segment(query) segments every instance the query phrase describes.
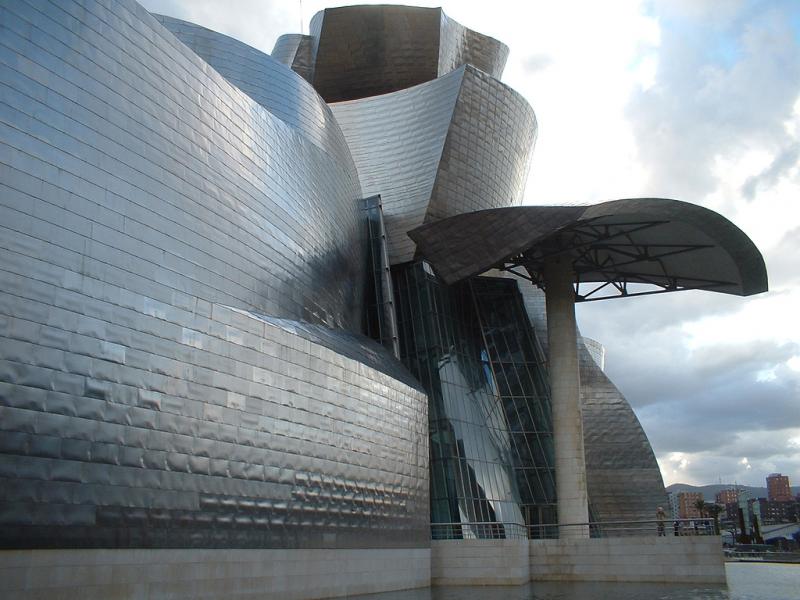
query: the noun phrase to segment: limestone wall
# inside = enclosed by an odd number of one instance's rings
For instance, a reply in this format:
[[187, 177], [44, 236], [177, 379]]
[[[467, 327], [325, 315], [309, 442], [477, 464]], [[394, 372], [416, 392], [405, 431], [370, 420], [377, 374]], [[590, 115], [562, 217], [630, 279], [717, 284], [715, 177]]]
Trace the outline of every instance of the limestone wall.
[[512, 540], [452, 540], [432, 541], [431, 554], [431, 585], [520, 585], [529, 581], [528, 546], [529, 542], [525, 539]]
[[0, 596], [5, 600], [72, 598], [107, 600], [138, 598], [200, 599], [247, 598], [291, 600], [338, 597], [428, 586], [430, 582], [430, 549], [242, 550], [213, 549], [193, 550], [150, 549], [146, 550], [52, 550], [0, 551]]
[[721, 541], [718, 536], [610, 538], [581, 540], [530, 540], [530, 580], [644, 582], [704, 583], [725, 583], [725, 572]]

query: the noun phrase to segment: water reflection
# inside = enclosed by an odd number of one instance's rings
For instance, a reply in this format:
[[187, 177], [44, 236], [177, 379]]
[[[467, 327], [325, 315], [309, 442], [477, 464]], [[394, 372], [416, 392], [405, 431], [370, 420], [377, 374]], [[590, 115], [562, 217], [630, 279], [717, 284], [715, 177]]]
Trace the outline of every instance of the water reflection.
[[690, 585], [658, 584], [576, 583], [540, 582], [519, 586], [490, 586], [474, 587], [448, 586], [364, 596], [357, 596], [358, 600], [646, 600], [731, 600], [727, 588], [720, 586], [703, 587]]

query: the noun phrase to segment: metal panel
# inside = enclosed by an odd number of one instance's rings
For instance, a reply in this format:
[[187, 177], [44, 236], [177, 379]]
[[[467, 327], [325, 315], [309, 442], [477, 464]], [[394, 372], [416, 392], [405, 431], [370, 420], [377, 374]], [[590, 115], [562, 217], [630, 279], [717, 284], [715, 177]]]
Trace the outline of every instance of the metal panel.
[[509, 51], [508, 47], [500, 41], [472, 30], [460, 24], [441, 11], [439, 50], [439, 75], [444, 74], [456, 69], [462, 65], [469, 64], [495, 78], [500, 79], [502, 75]]
[[521, 202], [537, 132], [537, 123], [532, 109], [522, 97], [503, 84], [468, 65], [428, 83], [383, 96], [333, 104], [332, 109], [352, 150], [365, 194], [380, 194], [382, 199], [392, 265], [407, 262], [414, 258], [415, 246], [406, 232], [425, 223], [480, 209], [510, 206]]
[[742, 295], [761, 293], [769, 288], [763, 256], [747, 235], [718, 213], [686, 202], [659, 198], [633, 198], [603, 202], [589, 206], [527, 206], [499, 208], [457, 215], [444, 221], [425, 225], [408, 233], [418, 243], [421, 251], [445, 281], [452, 283], [502, 265], [511, 269], [525, 269], [536, 283], [543, 283], [544, 259], [557, 253], [569, 258], [576, 285], [576, 301], [590, 301], [615, 297], [698, 289]]
[[496, 78], [501, 77], [509, 49], [499, 41], [469, 29], [446, 16], [440, 8], [383, 5], [379, 6], [353, 6], [325, 9], [314, 16], [311, 23], [314, 63], [313, 85], [329, 103], [369, 97], [394, 92], [433, 80], [465, 65], [472, 65]]
[[[226, 81], [132, 0], [86, 2], [1, 2], [3, 33], [0, 45], [0, 182], [0, 481], [0, 545], [7, 547], [319, 547], [424, 546], [428, 544], [427, 402], [414, 381], [384, 349], [359, 335], [323, 326], [360, 328], [365, 245], [360, 186], [345, 146], [329, 145], [324, 122], [286, 123]], [[319, 99], [297, 75], [277, 64], [274, 82], [297, 81], [281, 100], [301, 113]]]
[[413, 244], [405, 232], [422, 223], [432, 193], [440, 160], [464, 74], [462, 69], [429, 83], [383, 96], [331, 105], [333, 112], [341, 126], [352, 152], [365, 195], [381, 195], [391, 263], [407, 262], [413, 255]]
[[295, 128], [324, 151], [333, 155], [340, 166], [354, 172], [350, 154], [340, 129], [327, 105], [310, 84], [285, 68], [285, 64], [235, 39], [197, 25], [167, 16], [154, 14], [155, 18], [168, 30], [232, 84], [241, 90], [278, 118]]
[[313, 80], [314, 58], [313, 54], [314, 50], [314, 37], [309, 35], [295, 34], [285, 34], [278, 37], [272, 50], [271, 57], [277, 61], [289, 67], [297, 73], [307, 81], [311, 82]]

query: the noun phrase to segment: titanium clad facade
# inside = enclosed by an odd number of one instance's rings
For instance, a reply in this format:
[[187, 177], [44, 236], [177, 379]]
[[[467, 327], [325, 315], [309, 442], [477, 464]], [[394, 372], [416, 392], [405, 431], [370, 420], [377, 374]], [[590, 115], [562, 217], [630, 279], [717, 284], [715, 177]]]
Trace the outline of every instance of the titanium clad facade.
[[383, 5], [373, 8], [355, 6], [326, 9], [314, 15], [310, 28], [312, 35], [317, 32], [313, 82], [315, 88], [328, 103], [369, 97], [393, 92], [436, 79], [439, 74], [438, 65], [439, 9]]
[[[13, 190], [7, 196], [7, 248], [24, 273], [30, 262], [45, 256], [68, 286], [80, 288], [85, 276], [119, 287], [157, 303], [191, 305], [195, 299], [252, 308], [271, 315], [360, 328], [364, 232], [358, 202], [361, 192], [354, 169], [335, 161], [336, 148], [326, 152], [233, 87], [159, 25], [148, 13], [128, 0], [110, 11], [100, 2], [91, 3], [85, 12], [74, 3], [8, 3], [4, 16], [7, 64], [3, 81], [9, 101], [3, 133], [8, 174], [2, 181]], [[117, 35], [101, 36], [98, 22], [108, 22]]]
[[600, 342], [586, 337], [581, 337], [581, 340], [589, 353], [592, 359], [601, 371], [604, 371], [605, 367], [605, 348]]
[[[3, 528], [0, 543], [3, 547], [383, 547], [424, 546], [428, 542], [427, 419], [424, 393], [337, 350], [353, 355], [379, 350], [362, 341], [356, 348], [346, 335], [334, 334], [321, 341], [307, 334], [302, 325], [266, 319], [214, 304], [210, 318], [186, 313], [184, 326], [138, 316], [137, 332], [108, 323], [104, 340], [87, 335], [63, 334], [74, 350], [60, 348], [52, 341], [60, 330], [42, 325], [48, 345], [22, 339], [27, 320], [9, 319], [10, 338], [3, 344], [2, 431]], [[22, 363], [25, 356], [36, 356], [36, 365]], [[68, 374], [59, 369], [65, 362], [71, 369]], [[158, 364], [159, 374], [145, 370]], [[34, 311], [41, 303], [29, 301]]]
[[430, 202], [437, 176], [439, 164], [463, 80], [465, 70], [461, 69], [429, 83], [381, 96], [331, 105], [333, 112], [343, 131], [355, 161], [364, 195], [381, 194], [391, 264], [406, 262], [413, 257], [414, 245], [405, 232], [422, 223]]
[[496, 78], [501, 77], [509, 49], [499, 41], [469, 29], [446, 16], [440, 8], [381, 5], [377, 6], [350, 6], [326, 9], [317, 13], [311, 21], [310, 31], [314, 41], [314, 55], [313, 82], [316, 89], [327, 102], [336, 102], [380, 95], [408, 88], [433, 80], [465, 65], [470, 64]]
[[364, 194], [380, 194], [383, 202], [391, 264], [399, 264], [413, 260], [416, 246], [406, 232], [425, 223], [476, 210], [514, 205], [521, 202], [537, 132], [537, 123], [533, 111], [524, 99], [505, 85], [468, 65], [430, 82], [391, 94], [330, 105], [351, 148]]
[[644, 520], [653, 518], [654, 506], [666, 506], [667, 498], [660, 470], [651, 446], [636, 416], [625, 398], [598, 366], [584, 345], [579, 344], [581, 395], [588, 492], [595, 520], [600, 521], [623, 520]]
[[462, 65], [469, 64], [494, 78], [500, 79], [505, 66], [509, 51], [506, 45], [491, 37], [481, 34], [462, 25], [441, 11], [439, 47], [439, 74], [442, 75], [458, 68]]
[[289, 67], [297, 73], [307, 81], [311, 82], [313, 75], [313, 65], [314, 37], [300, 34], [285, 34], [278, 37], [270, 55], [273, 59]]
[[[0, 547], [420, 547], [428, 545], [427, 405], [424, 394], [385, 349], [354, 333], [361, 328], [366, 235], [359, 182], [347, 149], [323, 132], [325, 120], [287, 123], [225, 80], [133, 1], [33, 2], [3, 0], [0, 48], [0, 336]], [[322, 103], [296, 73], [275, 64], [275, 84], [294, 79], [281, 98], [300, 112]]]
[[323, 152], [330, 153], [338, 164], [350, 171], [354, 169], [347, 145], [330, 109], [309, 83], [298, 77], [281, 62], [237, 40], [188, 22], [161, 15], [153, 15], [163, 26], [227, 80], [275, 116], [296, 129], [308, 140], [316, 144]]
[[470, 66], [466, 66], [459, 96], [438, 169], [436, 181], [424, 222], [426, 223], [452, 216], [484, 209], [519, 205], [522, 200], [538, 129], [535, 113], [525, 99], [503, 83]]

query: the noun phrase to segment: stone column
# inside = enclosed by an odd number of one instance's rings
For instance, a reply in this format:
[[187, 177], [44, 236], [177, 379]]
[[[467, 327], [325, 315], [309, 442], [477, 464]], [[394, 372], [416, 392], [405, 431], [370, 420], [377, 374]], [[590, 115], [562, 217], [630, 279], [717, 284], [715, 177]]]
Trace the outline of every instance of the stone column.
[[[568, 256], [558, 257], [547, 260], [544, 270], [549, 352], [549, 369], [553, 422], [558, 519], [561, 524], [587, 523], [589, 519], [580, 395], [579, 365], [577, 351], [577, 339], [573, 284], [574, 278], [571, 261]], [[560, 538], [589, 537], [589, 527], [568, 527], [560, 529]]]

